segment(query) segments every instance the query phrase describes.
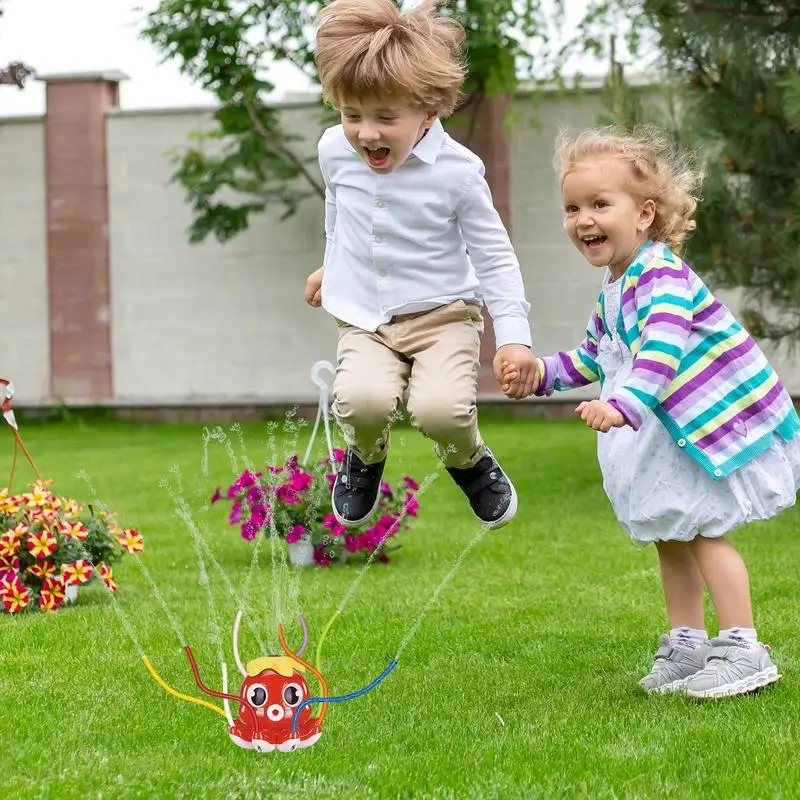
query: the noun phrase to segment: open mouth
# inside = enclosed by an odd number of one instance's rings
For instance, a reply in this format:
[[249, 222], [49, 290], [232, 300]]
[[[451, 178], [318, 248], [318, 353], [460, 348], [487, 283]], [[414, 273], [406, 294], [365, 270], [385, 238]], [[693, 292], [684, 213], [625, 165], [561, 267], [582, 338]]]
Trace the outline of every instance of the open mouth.
[[607, 237], [603, 235], [593, 235], [581, 237], [584, 244], [589, 250], [596, 249], [603, 245], [607, 241]]
[[383, 147], [379, 148], [363, 148], [369, 164], [373, 167], [380, 167], [385, 166], [388, 161], [390, 152], [389, 148]]

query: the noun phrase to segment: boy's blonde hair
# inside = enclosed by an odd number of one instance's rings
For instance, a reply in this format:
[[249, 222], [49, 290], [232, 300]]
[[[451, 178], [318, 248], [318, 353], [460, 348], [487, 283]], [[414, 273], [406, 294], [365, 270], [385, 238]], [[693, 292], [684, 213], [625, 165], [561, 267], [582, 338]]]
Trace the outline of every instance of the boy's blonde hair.
[[460, 48], [466, 33], [455, 19], [439, 16], [436, 9], [448, 0], [424, 0], [406, 13], [402, 13], [392, 0], [334, 0], [320, 11], [317, 22], [315, 57], [325, 100], [337, 110], [349, 100], [365, 97], [392, 97], [425, 109], [436, 110], [441, 117], [451, 114], [457, 103], [466, 72]]
[[697, 208], [703, 172], [695, 168], [690, 153], [679, 151], [663, 133], [653, 126], [636, 126], [631, 133], [614, 126], [608, 126], [587, 130], [572, 136], [561, 132], [556, 146], [555, 167], [560, 184], [574, 165], [584, 160], [607, 155], [616, 156], [629, 165], [632, 179], [631, 192], [643, 200], [652, 199], [656, 207], [654, 220], [649, 231], [650, 238], [664, 242], [673, 252], [679, 255], [688, 236], [696, 227], [693, 216]]

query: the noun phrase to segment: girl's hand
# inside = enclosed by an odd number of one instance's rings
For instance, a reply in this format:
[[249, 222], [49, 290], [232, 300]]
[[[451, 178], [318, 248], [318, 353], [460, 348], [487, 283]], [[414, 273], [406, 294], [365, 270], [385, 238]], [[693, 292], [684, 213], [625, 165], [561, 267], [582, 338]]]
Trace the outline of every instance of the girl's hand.
[[588, 427], [601, 432], [607, 432], [613, 427], [622, 427], [626, 424], [623, 415], [615, 408], [609, 404], [600, 400], [583, 401], [575, 410], [586, 423]]
[[[520, 371], [516, 365], [501, 357], [500, 366], [500, 374], [498, 380], [505, 395], [511, 398], [521, 398], [535, 393], [538, 389], [544, 373], [543, 362], [538, 358], [534, 358], [534, 374], [531, 376], [527, 387], [522, 384]], [[526, 395], [524, 391], [529, 387]]]

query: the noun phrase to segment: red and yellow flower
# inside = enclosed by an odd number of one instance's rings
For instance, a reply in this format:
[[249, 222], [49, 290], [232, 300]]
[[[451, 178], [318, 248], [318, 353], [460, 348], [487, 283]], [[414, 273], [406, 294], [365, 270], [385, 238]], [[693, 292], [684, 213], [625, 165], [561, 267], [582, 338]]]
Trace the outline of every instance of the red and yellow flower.
[[30, 599], [30, 592], [17, 575], [13, 580], [4, 582], [0, 587], [0, 599], [7, 613], [18, 613], [27, 607]]
[[144, 544], [142, 535], [137, 531], [133, 529], [124, 529], [119, 535], [118, 541], [121, 547], [131, 554], [135, 553], [142, 552]]
[[90, 580], [93, 570], [91, 563], [87, 560], [83, 559], [79, 559], [69, 564], [64, 564], [61, 568], [62, 578], [65, 584], [70, 585], [78, 585], [86, 583]]
[[44, 579], [54, 575], [56, 568], [54, 562], [48, 559], [44, 559], [46, 560], [34, 562], [25, 572], [39, 578]]
[[40, 595], [46, 597], [54, 602], [57, 607], [65, 598], [65, 586], [63, 580], [56, 576], [46, 577], [42, 584]]
[[56, 538], [50, 531], [45, 530], [38, 533], [33, 533], [29, 535], [27, 542], [28, 549], [35, 558], [40, 559], [45, 559], [54, 553], [59, 543]]
[[112, 569], [102, 562], [98, 566], [100, 574], [106, 586], [110, 591], [115, 592], [117, 591], [118, 587], [113, 577]]
[[21, 544], [21, 538], [16, 535], [12, 530], [10, 530], [0, 536], [0, 557], [9, 557], [13, 556], [19, 551]]
[[62, 521], [59, 526], [60, 531], [68, 538], [80, 541], [84, 541], [88, 534], [88, 529], [82, 522], [78, 521], [66, 522], [68, 521]]

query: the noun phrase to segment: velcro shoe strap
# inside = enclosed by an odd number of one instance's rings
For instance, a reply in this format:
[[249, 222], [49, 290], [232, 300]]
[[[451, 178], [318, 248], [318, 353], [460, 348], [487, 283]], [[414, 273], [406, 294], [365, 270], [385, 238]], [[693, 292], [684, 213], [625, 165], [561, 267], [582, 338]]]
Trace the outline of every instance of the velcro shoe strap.
[[[498, 482], [501, 474], [498, 469], [494, 469], [490, 472], [486, 472], [474, 480], [469, 486], [467, 490], [467, 494], [472, 497], [485, 488]], [[492, 477], [492, 472], [494, 473], [495, 477]]]
[[345, 475], [343, 483], [349, 488], [370, 489], [375, 486], [375, 477], [369, 477], [356, 473], [351, 473], [346, 475]]

